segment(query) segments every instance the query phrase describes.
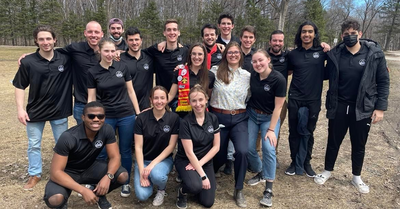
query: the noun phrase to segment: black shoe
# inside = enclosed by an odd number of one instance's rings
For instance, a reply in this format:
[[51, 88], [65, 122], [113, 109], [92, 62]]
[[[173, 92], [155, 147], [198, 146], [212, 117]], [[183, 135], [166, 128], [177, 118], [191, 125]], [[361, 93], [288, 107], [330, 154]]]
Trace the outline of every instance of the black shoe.
[[306, 164], [308, 165], [304, 165], [304, 171], [305, 171], [307, 176], [313, 178], [317, 175], [316, 174], [312, 168], [310, 164]]
[[99, 196], [99, 199], [97, 203], [99, 209], [112, 209], [112, 207], [108, 200], [107, 201], [106, 196]]
[[182, 187], [179, 187], [178, 189], [178, 193], [177, 197], [176, 206], [181, 209], [186, 209], [187, 207], [187, 194], [183, 194], [181, 191]]
[[248, 180], [247, 184], [251, 186], [257, 185], [257, 184], [261, 182], [263, 183], [267, 180], [263, 178], [261, 172], [259, 174], [258, 172], [256, 176], [255, 174], [255, 176]]
[[296, 171], [295, 166], [295, 164], [292, 162], [288, 168], [286, 169], [285, 174], [290, 175], [290, 176], [295, 175], [295, 169]]
[[234, 194], [234, 198], [236, 202], [237, 206], [242, 207], [247, 207], [247, 205], [243, 192], [242, 194], [242, 190], [235, 189]]
[[263, 199], [260, 200], [260, 204], [266, 206], [271, 207], [272, 205], [272, 196], [273, 198], [272, 190], [270, 189], [266, 189], [263, 194]]
[[231, 175], [232, 173], [232, 168], [233, 162], [232, 160], [228, 160], [225, 165], [225, 167], [223, 171], [223, 173], [225, 173], [227, 175]]

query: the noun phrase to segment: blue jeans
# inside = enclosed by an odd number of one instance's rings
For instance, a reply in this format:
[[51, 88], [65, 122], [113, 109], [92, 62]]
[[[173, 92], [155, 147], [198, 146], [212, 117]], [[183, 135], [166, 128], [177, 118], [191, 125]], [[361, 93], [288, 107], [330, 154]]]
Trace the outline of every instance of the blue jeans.
[[[149, 175], [150, 185], [149, 187], [142, 187], [140, 184], [140, 177], [138, 165], [139, 164], [135, 163], [134, 178], [134, 188], [136, 196], [140, 201], [145, 201], [152, 195], [153, 191], [153, 185], [156, 185], [158, 188], [158, 190], [165, 190], [168, 178], [168, 175], [172, 169], [173, 164], [173, 160], [171, 156], [165, 159], [154, 166]], [[144, 160], [144, 168], [152, 162], [149, 160]]]
[[[42, 172], [41, 144], [43, 131], [46, 121], [41, 122], [27, 122], [26, 128], [27, 132], [28, 140], [28, 147], [27, 151], [28, 159], [29, 163], [28, 172], [30, 176], [36, 176], [40, 177]], [[50, 122], [54, 138], [56, 143], [63, 132], [68, 129], [68, 118], [59, 119], [50, 121]]]
[[[127, 170], [129, 175], [128, 181], [125, 183], [129, 185], [132, 166], [132, 148], [133, 136], [134, 132], [135, 115], [119, 118], [107, 118], [106, 116], [105, 123], [111, 125], [115, 131], [117, 127], [118, 129], [119, 145], [119, 149], [121, 156], [121, 166]], [[98, 159], [107, 159], [107, 153], [105, 148], [105, 146], [100, 154], [99, 153]]]
[[83, 111], [85, 104], [80, 102], [76, 102], [74, 103], [73, 116], [76, 121], [78, 125], [79, 124], [83, 122], [82, 119]]
[[[262, 172], [263, 177], [269, 180], [274, 180], [276, 171], [276, 152], [275, 147], [271, 145], [270, 141], [264, 139], [267, 131], [270, 125], [272, 115], [257, 114], [252, 108], [247, 108], [247, 112], [249, 116], [248, 124], [249, 142], [249, 150], [247, 156], [250, 170], [257, 172]], [[262, 162], [257, 152], [256, 147], [256, 143], [258, 134], [261, 129], [262, 149]], [[280, 120], [279, 118], [274, 130], [277, 139], [278, 138], [277, 133], [279, 133], [280, 125]]]

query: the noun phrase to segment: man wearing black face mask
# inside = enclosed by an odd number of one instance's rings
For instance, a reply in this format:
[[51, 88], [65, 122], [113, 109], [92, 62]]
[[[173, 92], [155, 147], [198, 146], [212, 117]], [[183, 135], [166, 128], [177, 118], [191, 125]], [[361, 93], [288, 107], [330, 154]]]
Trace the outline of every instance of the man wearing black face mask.
[[328, 141], [325, 159], [325, 169], [322, 173], [317, 175], [313, 180], [318, 184], [324, 184], [330, 177], [333, 170], [340, 146], [346, 134], [348, 129], [350, 129], [350, 135], [352, 158], [352, 172], [353, 174], [352, 183], [360, 193], [369, 193], [369, 187], [360, 178], [365, 152], [365, 147], [371, 125], [383, 119], [383, 112], [387, 110], [389, 89], [389, 76], [386, 64], [385, 56], [380, 47], [376, 42], [369, 40], [359, 40], [362, 35], [359, 22], [352, 20], [348, 20], [341, 25], [343, 42], [341, 43], [328, 53], [328, 59], [327, 64], [329, 79], [329, 88], [326, 101], [327, 117], [329, 120], [328, 137]]

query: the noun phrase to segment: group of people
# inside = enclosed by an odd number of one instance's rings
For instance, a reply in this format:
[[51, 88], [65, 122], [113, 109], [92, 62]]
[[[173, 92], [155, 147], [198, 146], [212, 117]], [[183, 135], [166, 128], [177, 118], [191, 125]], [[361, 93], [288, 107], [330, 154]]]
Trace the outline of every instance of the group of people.
[[[38, 26], [33, 33], [38, 50], [22, 59], [19, 69], [14, 79], [15, 92], [19, 121], [26, 126], [28, 141], [29, 180], [23, 189], [30, 190], [41, 180], [42, 169], [41, 150], [41, 139], [45, 122], [50, 121], [56, 144], [50, 170], [50, 179], [46, 186], [44, 200], [49, 208], [67, 208], [67, 202], [72, 190], [78, 192], [88, 204], [96, 204], [101, 208], [112, 208], [105, 194], [121, 186], [121, 197], [129, 197], [131, 192], [130, 180], [133, 166], [133, 184], [136, 197], [141, 201], [146, 201], [156, 188], [153, 206], [163, 205], [168, 177], [175, 164], [179, 184], [176, 204], [177, 208], [187, 208], [187, 194], [194, 194], [203, 207], [211, 207], [215, 201], [216, 177], [223, 164], [227, 173], [233, 164], [235, 182], [233, 196], [238, 207], [247, 207], [243, 189], [247, 170], [255, 174], [248, 182], [248, 186], [266, 182], [260, 205], [272, 206], [273, 188], [277, 164], [276, 155], [280, 129], [288, 109], [290, 155], [292, 162], [285, 172], [288, 175], [306, 175], [313, 178], [317, 184], [324, 184], [331, 176], [340, 146], [349, 128], [352, 147], [352, 183], [360, 193], [369, 193], [369, 188], [360, 178], [370, 124], [382, 120], [389, 92], [389, 77], [384, 55], [378, 44], [370, 40], [362, 40], [359, 22], [351, 20], [342, 23], [341, 37], [344, 41], [331, 50], [328, 44], [320, 43], [318, 29], [314, 23], [307, 21], [300, 25], [295, 38], [296, 48], [289, 52], [284, 50], [284, 32], [277, 30], [272, 32], [267, 50], [252, 48], [257, 36], [255, 27], [245, 26], [238, 37], [232, 35], [234, 20], [230, 14], [222, 14], [218, 20], [218, 27], [211, 24], [205, 24], [201, 29], [202, 42], [184, 46], [177, 42], [180, 35], [178, 22], [171, 18], [164, 23], [165, 42], [142, 49], [142, 37], [138, 28], [130, 27], [125, 31], [122, 20], [113, 17], [109, 22], [110, 39], [104, 39], [100, 24], [94, 21], [88, 23], [84, 32], [86, 41], [55, 49], [56, 36], [50, 26]], [[317, 175], [310, 164], [314, 140], [313, 134], [321, 107], [322, 84], [325, 79], [329, 79], [329, 87], [326, 104], [329, 127], [324, 171]], [[24, 109], [24, 89], [30, 86], [28, 104]], [[69, 129], [67, 117], [73, 114], [77, 125]], [[290, 84], [287, 103], [286, 98], [288, 76], [292, 73], [292, 80]], [[258, 154], [256, 143], [261, 140], [262, 159]], [[132, 145], [134, 146], [136, 161], [132, 160]], [[153, 76], [155, 72], [157, 85], [153, 88]], [[76, 98], [72, 106], [72, 94]], [[115, 136], [117, 131], [118, 143]]]

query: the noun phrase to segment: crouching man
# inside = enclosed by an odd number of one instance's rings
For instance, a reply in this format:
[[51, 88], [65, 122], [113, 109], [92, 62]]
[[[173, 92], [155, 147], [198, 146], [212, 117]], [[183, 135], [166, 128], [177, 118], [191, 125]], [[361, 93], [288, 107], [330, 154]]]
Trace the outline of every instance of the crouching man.
[[[87, 104], [84, 108], [82, 117], [83, 123], [73, 127], [64, 132], [60, 137], [54, 149], [54, 153], [50, 170], [50, 179], [46, 185], [44, 199], [48, 207], [53, 208], [67, 208], [67, 202], [72, 190], [82, 194], [84, 201], [90, 205], [97, 204], [100, 209], [111, 208], [111, 204], [107, 200], [105, 196], [107, 193], [119, 187], [125, 183], [128, 177], [128, 173], [124, 168], [120, 166], [120, 155], [113, 128], [109, 124], [104, 124], [105, 118], [105, 113], [103, 105], [95, 101]], [[105, 145], [109, 160], [109, 162], [95, 160]], [[98, 184], [93, 191], [85, 187], [80, 184]]]

